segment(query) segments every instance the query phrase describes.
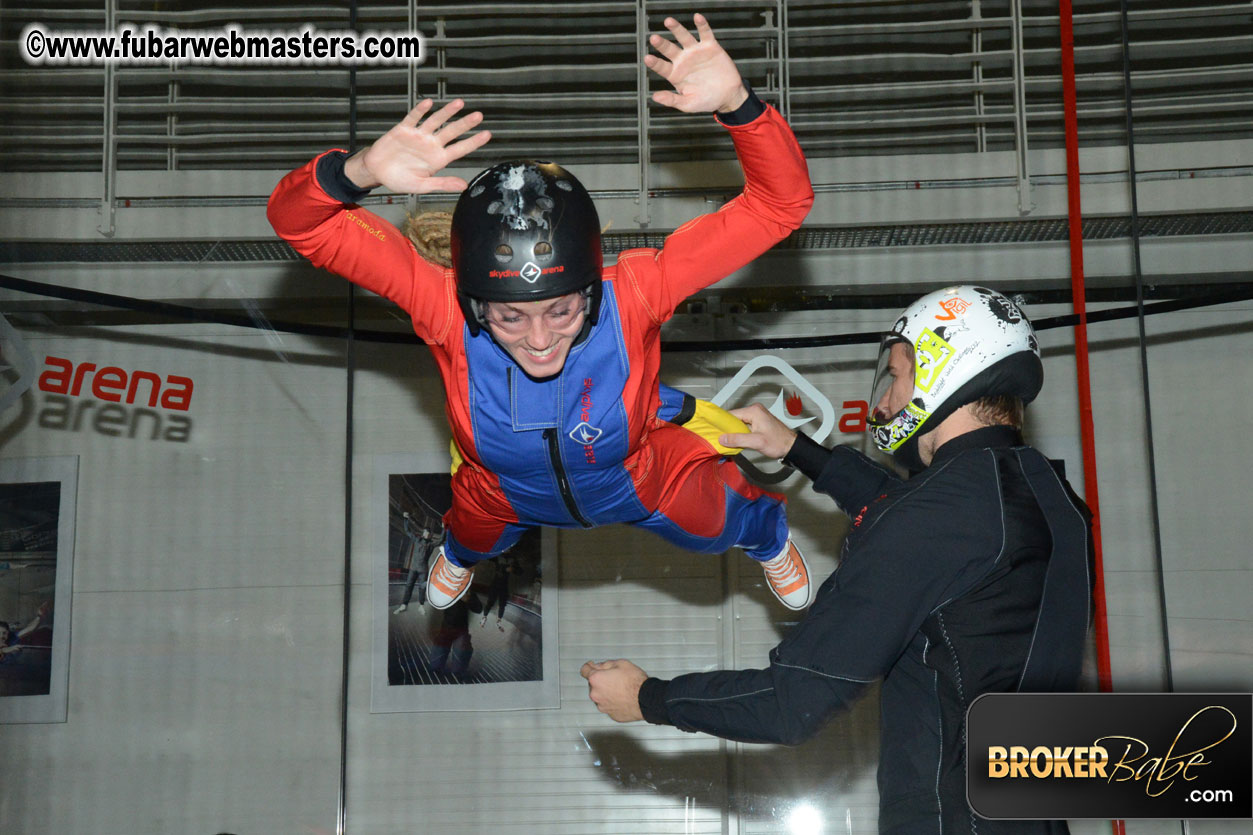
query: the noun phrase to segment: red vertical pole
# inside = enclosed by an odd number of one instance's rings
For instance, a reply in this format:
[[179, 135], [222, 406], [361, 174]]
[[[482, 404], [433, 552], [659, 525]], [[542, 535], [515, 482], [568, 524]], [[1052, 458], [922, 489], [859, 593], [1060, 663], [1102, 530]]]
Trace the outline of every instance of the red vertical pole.
[[[1104, 692], [1112, 691], [1112, 682], [1106, 606], [1101, 532], [1087, 333], [1086, 298], [1083, 262], [1083, 245], [1074, 50], [1073, 14], [1070, 0], [1059, 0], [1059, 13], [1065, 129], [1065, 148], [1071, 269], [1072, 304], [1080, 319], [1075, 329], [1075, 351], [1081, 440], [1084, 469], [1085, 499], [1093, 515], [1092, 523], [1095, 554], [1095, 625], [1099, 689]], [[1112, 821], [1113, 835], [1125, 835], [1125, 825], [1122, 820]]]

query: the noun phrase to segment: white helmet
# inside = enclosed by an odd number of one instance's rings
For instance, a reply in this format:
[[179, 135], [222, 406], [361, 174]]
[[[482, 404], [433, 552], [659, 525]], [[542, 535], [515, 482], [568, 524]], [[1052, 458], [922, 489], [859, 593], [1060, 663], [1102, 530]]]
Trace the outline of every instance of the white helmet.
[[[962, 406], [989, 395], [1015, 395], [1028, 404], [1041, 389], [1043, 372], [1038, 342], [1027, 316], [1004, 295], [986, 288], [962, 285], [939, 290], [924, 296], [903, 310], [891, 331], [884, 335], [871, 400], [869, 429], [877, 447], [917, 465], [917, 440]], [[914, 383], [911, 401], [897, 413], [877, 420], [872, 411], [894, 379], [887, 371], [891, 346], [900, 342], [911, 346], [914, 359]]]

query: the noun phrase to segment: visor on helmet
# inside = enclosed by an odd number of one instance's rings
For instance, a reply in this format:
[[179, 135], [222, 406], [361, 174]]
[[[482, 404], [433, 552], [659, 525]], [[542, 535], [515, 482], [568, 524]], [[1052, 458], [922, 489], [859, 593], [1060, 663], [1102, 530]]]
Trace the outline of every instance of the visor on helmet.
[[905, 345], [912, 365], [913, 360], [909, 342], [897, 333], [891, 332], [883, 335], [870, 398], [868, 402], [869, 407], [868, 422], [872, 425], [880, 425], [890, 421], [894, 415], [886, 415], [880, 418], [877, 413], [877, 406], [885, 397], [897, 378], [890, 371], [893, 345]]

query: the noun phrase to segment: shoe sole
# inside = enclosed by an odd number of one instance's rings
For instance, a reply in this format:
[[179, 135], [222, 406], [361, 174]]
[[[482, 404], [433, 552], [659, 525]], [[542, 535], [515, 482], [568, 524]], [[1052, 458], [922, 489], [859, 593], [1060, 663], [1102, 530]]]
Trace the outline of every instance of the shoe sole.
[[[469, 588], [469, 583], [456, 597], [452, 597], [447, 603], [441, 604], [428, 595], [428, 604], [437, 610], [445, 610], [451, 607], [461, 600], [465, 595]], [[441, 591], [441, 595], [445, 594]]]

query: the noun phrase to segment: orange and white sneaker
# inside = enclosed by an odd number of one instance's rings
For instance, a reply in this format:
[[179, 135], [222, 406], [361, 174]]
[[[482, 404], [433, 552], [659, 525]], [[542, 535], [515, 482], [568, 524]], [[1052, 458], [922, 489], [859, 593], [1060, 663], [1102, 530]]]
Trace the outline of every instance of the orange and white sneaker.
[[808, 568], [802, 553], [793, 541], [789, 538], [782, 551], [774, 558], [763, 563], [767, 583], [774, 596], [786, 607], [795, 611], [801, 611], [811, 603], [811, 591]]
[[429, 573], [427, 585], [427, 601], [437, 610], [447, 609], [459, 600], [469, 588], [473, 575], [473, 569], [459, 567], [446, 558], [444, 548], [440, 547], [437, 557]]

